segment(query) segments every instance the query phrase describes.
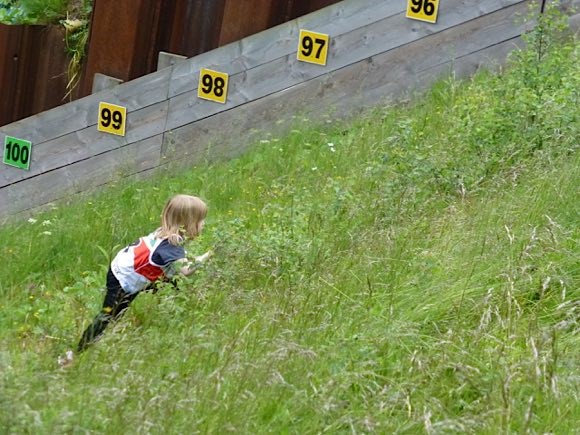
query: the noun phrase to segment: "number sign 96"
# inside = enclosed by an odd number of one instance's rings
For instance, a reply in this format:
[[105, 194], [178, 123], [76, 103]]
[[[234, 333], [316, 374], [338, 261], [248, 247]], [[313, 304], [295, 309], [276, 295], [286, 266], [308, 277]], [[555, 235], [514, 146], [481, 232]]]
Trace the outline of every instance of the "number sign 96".
[[99, 109], [98, 130], [101, 131], [117, 135], [124, 136], [125, 132], [126, 108], [124, 107], [102, 102], [99, 105]]
[[410, 18], [415, 19], [432, 23], [436, 23], [438, 8], [439, 0], [408, 0], [407, 11], [406, 17]]

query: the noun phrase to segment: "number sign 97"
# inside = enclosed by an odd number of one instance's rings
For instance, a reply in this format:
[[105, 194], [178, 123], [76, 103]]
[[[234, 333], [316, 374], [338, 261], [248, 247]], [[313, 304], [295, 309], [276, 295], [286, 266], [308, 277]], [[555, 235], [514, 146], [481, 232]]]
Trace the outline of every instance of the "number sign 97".
[[410, 18], [415, 19], [432, 23], [436, 23], [438, 8], [439, 0], [408, 0], [407, 11], [406, 17]]
[[5, 142], [3, 162], [8, 165], [27, 170], [29, 169], [32, 143], [22, 139], [6, 136]]
[[98, 130], [108, 133], [123, 136], [125, 135], [126, 111], [125, 107], [102, 102], [99, 105]]
[[300, 61], [318, 64], [321, 65], [326, 65], [329, 41], [329, 35], [305, 30], [300, 30], [299, 43], [297, 54], [297, 59]]
[[313, 39], [309, 36], [305, 36], [302, 40], [302, 48], [301, 52], [303, 56], [308, 57], [312, 55], [314, 47], [314, 43], [318, 46], [317, 51], [314, 57], [317, 59], [320, 59], [321, 53], [324, 47], [326, 42], [324, 39], [318, 38]]

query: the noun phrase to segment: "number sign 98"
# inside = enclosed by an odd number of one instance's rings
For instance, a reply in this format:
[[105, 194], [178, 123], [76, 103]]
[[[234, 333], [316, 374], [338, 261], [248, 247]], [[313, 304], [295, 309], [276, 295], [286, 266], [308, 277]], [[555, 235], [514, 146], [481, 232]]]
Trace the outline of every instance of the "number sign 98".
[[203, 67], [200, 71], [198, 91], [198, 97], [204, 99], [214, 101], [214, 102], [225, 103], [227, 98], [228, 85], [229, 75], [226, 73], [210, 70]]
[[216, 77], [214, 81], [214, 78], [209, 74], [205, 74], [202, 78], [202, 86], [203, 84], [202, 90], [205, 94], [209, 94], [213, 93], [216, 97], [222, 97], [224, 92], [225, 80], [221, 77]]

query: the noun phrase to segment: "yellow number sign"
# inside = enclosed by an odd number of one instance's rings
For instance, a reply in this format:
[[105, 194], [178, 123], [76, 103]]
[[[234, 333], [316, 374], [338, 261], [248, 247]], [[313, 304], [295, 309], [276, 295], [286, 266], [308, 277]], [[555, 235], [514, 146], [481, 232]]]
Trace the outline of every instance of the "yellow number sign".
[[100, 131], [122, 136], [125, 136], [126, 114], [126, 108], [121, 106], [116, 105], [103, 102], [99, 102], [99, 112], [97, 128]]
[[437, 19], [438, 12], [439, 0], [408, 0], [406, 17], [414, 19], [428, 22], [432, 23], [436, 23]]
[[326, 66], [329, 42], [329, 35], [305, 30], [300, 30], [298, 50], [297, 53], [297, 60]]
[[203, 68], [200, 71], [198, 90], [198, 97], [204, 99], [221, 103], [225, 103], [227, 98], [228, 82], [229, 77], [227, 73], [223, 73]]

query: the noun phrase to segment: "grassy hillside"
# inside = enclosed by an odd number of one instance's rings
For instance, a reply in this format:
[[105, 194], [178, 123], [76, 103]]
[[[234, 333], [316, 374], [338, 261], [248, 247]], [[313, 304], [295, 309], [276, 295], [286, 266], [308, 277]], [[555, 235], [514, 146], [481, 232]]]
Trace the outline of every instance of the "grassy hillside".
[[[5, 260], [0, 272], [0, 433], [528, 433], [574, 434], [580, 419], [578, 364], [579, 255], [578, 234], [580, 163], [578, 156], [578, 43], [557, 41], [552, 17], [529, 36], [530, 49], [514, 56], [511, 68], [500, 75], [482, 73], [467, 82], [443, 81], [419, 100], [377, 109], [347, 124], [330, 118], [322, 127], [297, 114], [292, 121], [296, 128], [285, 138], [266, 135], [253, 151], [238, 159], [159, 175], [155, 179], [114, 186], [103, 193], [0, 228], [0, 250]], [[102, 303], [105, 274], [111, 255], [138, 236], [155, 228], [165, 200], [176, 192], [194, 193], [206, 199], [211, 209], [204, 234], [188, 248], [197, 254], [212, 246], [217, 252], [209, 265], [179, 287], [140, 295], [125, 317], [108, 331], [103, 339], [63, 370], [56, 363], [57, 357], [73, 346]]]

